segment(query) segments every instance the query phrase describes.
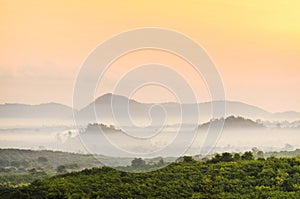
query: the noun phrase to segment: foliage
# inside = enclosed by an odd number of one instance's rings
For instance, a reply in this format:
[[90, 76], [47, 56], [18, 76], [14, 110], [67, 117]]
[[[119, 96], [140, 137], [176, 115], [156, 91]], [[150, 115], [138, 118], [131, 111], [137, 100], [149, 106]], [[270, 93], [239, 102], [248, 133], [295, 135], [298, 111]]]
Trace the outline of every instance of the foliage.
[[[107, 167], [88, 169], [78, 172], [73, 172], [55, 176], [42, 180], [38, 180], [32, 183], [28, 186], [18, 187], [2, 187], [0, 191], [0, 198], [300, 198], [300, 158], [271, 158], [255, 160], [251, 152], [246, 152], [240, 156], [235, 154], [225, 153], [216, 156], [212, 159], [206, 162], [195, 161], [192, 157], [186, 157], [159, 170], [143, 173], [130, 173], [124, 172]], [[132, 167], [139, 167], [147, 165], [142, 159], [134, 159], [132, 162]]]
[[11, 149], [0, 149], [0, 174], [26, 174], [29, 170], [33, 169], [42, 170], [48, 173], [55, 173], [57, 166], [64, 165], [68, 171], [82, 170], [82, 169], [95, 167], [99, 166], [100, 163], [91, 155], [53, 151], [44, 150], [36, 151], [31, 150]]

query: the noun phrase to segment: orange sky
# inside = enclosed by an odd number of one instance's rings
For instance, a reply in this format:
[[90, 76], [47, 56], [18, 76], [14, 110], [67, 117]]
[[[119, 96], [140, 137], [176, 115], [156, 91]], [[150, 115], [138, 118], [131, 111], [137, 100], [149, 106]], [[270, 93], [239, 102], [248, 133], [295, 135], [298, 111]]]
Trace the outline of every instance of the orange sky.
[[[28, 103], [33, 104], [54, 101], [70, 105], [72, 101], [73, 84], [82, 63], [91, 51], [104, 40], [120, 32], [136, 28], [153, 26], [176, 30], [192, 38], [205, 48], [215, 63], [223, 79], [227, 99], [245, 102], [262, 107], [270, 111], [300, 110], [300, 22], [300, 1], [279, 1], [274, 0], [266, 1], [229, 1], [225, 0], [213, 1], [139, 1], [66, 1], [18, 1], [0, 0], [0, 90], [1, 94], [0, 103], [11, 102]], [[203, 101], [207, 101], [207, 97], [203, 97]], [[137, 95], [137, 99], [142, 99]], [[148, 101], [153, 99], [143, 99]]]

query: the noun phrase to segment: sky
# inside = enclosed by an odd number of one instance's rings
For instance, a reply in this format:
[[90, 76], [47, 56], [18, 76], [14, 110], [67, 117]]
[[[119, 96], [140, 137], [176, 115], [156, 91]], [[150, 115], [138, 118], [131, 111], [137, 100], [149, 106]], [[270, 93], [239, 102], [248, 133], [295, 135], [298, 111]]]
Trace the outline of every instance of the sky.
[[[0, 0], [0, 103], [20, 103], [37, 104], [49, 102], [55, 102], [71, 105], [74, 82], [82, 64], [92, 50], [105, 40], [121, 32], [144, 27], [156, 27], [169, 29], [177, 31], [193, 39], [205, 49], [215, 64], [222, 78], [227, 100], [239, 101], [258, 106], [272, 112], [285, 111], [289, 110], [300, 111], [300, 14], [300, 1], [295, 0], [285, 1], [276, 0], [230, 1], [224, 0], [200, 1], [160, 1], [156, 0], [148, 1], [133, 0], [125, 1], [42, 1], [30, 0], [26, 1]], [[187, 73], [189, 65], [168, 54], [150, 51], [143, 51], [122, 57], [114, 63], [100, 87], [98, 94], [109, 92], [111, 84], [127, 69], [135, 63], [143, 63], [135, 60], [147, 61], [146, 57], [172, 64], [175, 70], [185, 74], [194, 88], [200, 87], [199, 101], [209, 101], [209, 94], [205, 89], [205, 85], [201, 79], [196, 81], [191, 73]], [[174, 97], [160, 87], [149, 86], [143, 88], [131, 97], [137, 100], [146, 102], [173, 101]]]

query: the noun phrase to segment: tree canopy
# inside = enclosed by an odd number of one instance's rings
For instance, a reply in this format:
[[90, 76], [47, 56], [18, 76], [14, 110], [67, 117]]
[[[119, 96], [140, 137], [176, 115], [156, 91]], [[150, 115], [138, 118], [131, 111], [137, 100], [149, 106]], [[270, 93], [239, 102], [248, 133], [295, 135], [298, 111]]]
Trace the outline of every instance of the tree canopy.
[[[196, 161], [191, 157], [184, 157], [179, 161], [171, 164], [159, 170], [143, 173], [130, 173], [121, 171], [106, 167], [89, 169], [84, 170], [80, 172], [73, 172], [60, 175], [41, 180], [37, 180], [27, 186], [15, 187], [1, 187], [0, 194], [0, 198], [300, 198], [300, 158], [280, 158], [254, 159], [252, 152], [247, 152], [241, 155], [226, 153], [216, 156], [210, 160], [205, 162], [201, 161]], [[132, 163], [132, 167], [140, 167], [145, 165], [142, 159], [134, 159]]]

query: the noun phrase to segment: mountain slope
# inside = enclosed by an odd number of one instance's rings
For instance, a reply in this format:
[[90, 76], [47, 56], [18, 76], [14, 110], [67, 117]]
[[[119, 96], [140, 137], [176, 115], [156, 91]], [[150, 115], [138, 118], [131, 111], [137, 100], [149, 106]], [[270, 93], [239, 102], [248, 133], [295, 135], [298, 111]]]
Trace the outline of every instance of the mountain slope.
[[[149, 120], [163, 120], [165, 115], [172, 123], [177, 123], [181, 115], [181, 109], [186, 111], [187, 115], [187, 120], [192, 118], [195, 107], [198, 107], [201, 121], [206, 121], [212, 119], [212, 105], [215, 109], [215, 118], [226, 117], [233, 115], [240, 116], [255, 120], [257, 119], [270, 120], [296, 120], [300, 119], [300, 112], [292, 112], [272, 113], [258, 107], [240, 102], [230, 101], [225, 101], [226, 110], [226, 114], [222, 116], [222, 111], [219, 111], [224, 101], [217, 101], [194, 104], [188, 104], [168, 103], [155, 104], [147, 103], [140, 103], [134, 100], [118, 95], [107, 94], [98, 98], [93, 102], [79, 111], [80, 118], [92, 119], [94, 115], [94, 109], [96, 110], [96, 114], [99, 120], [111, 123], [115, 123], [112, 120], [113, 116], [121, 118], [127, 117], [128, 109], [132, 118], [138, 120], [142, 118]], [[114, 107], [113, 112], [111, 107]]]
[[0, 118], [49, 118], [58, 119], [71, 118], [73, 113], [72, 108], [61, 104], [55, 103], [48, 103], [44, 104], [35, 105], [19, 104], [0, 104]]
[[[106, 94], [99, 97], [88, 105], [77, 112], [76, 116], [81, 119], [84, 119], [91, 122], [96, 122], [100, 120], [104, 123], [114, 123], [113, 118], [117, 117], [116, 119], [122, 122], [131, 124], [130, 118], [143, 124], [160, 124], [166, 117], [169, 123], [180, 123], [181, 115], [181, 110], [187, 113], [184, 117], [186, 121], [193, 120], [196, 106], [199, 110], [199, 116], [201, 121], [209, 121], [212, 117], [212, 107], [215, 107], [215, 118], [226, 117], [231, 115], [240, 116], [255, 120], [257, 119], [268, 120], [287, 120], [291, 121], [300, 119], [300, 112], [291, 111], [276, 113], [272, 113], [258, 107], [240, 102], [230, 101], [225, 101], [226, 109], [226, 114], [222, 115], [220, 109], [222, 107], [223, 101], [217, 101], [194, 104], [190, 104], [166, 103], [157, 104], [147, 103], [141, 103], [123, 96], [110, 94]], [[32, 118], [67, 119], [71, 119], [73, 115], [72, 108], [58, 103], [47, 103], [45, 104], [36, 105], [16, 104], [0, 104], [0, 118]], [[96, 115], [99, 120], [94, 120]], [[128, 109], [130, 114], [128, 116]]]

